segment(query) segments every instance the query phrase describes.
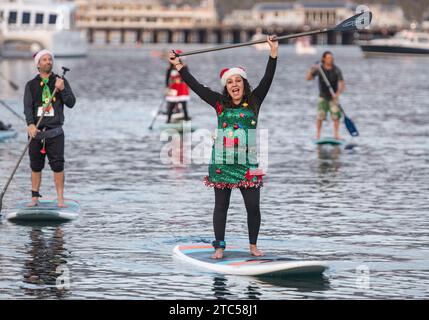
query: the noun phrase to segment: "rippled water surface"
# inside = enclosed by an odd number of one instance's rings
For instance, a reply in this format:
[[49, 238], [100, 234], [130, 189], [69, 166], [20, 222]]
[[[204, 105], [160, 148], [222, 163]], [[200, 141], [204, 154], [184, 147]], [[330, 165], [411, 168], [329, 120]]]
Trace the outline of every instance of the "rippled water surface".
[[[262, 223], [259, 244], [264, 251], [293, 258], [325, 260], [331, 265], [330, 270], [321, 279], [265, 279], [220, 275], [195, 269], [172, 260], [172, 248], [179, 243], [212, 241], [213, 191], [201, 184], [208, 167], [196, 154], [187, 165], [163, 163], [160, 158], [169, 142], [179, 156], [189, 160], [189, 152], [180, 150], [180, 143], [160, 141], [160, 131], [146, 129], [161, 101], [166, 63], [156, 56], [157, 48], [93, 50], [86, 59], [56, 60], [56, 66], [65, 65], [72, 69], [68, 76], [78, 100], [75, 109], [66, 111], [66, 196], [80, 202], [83, 214], [79, 220], [61, 225], [19, 225], [3, 221], [0, 225], [0, 298], [59, 298], [206, 299], [383, 298], [429, 298], [429, 291], [429, 58], [363, 59], [357, 47], [331, 47], [346, 79], [347, 89], [342, 98], [342, 103], [362, 135], [354, 139], [355, 149], [317, 147], [313, 144], [317, 94], [316, 82], [305, 82], [305, 71], [318, 58], [295, 55], [292, 47], [281, 47], [275, 81], [262, 107], [259, 129], [268, 129], [268, 156], [266, 181], [262, 193]], [[219, 90], [218, 71], [225, 66], [240, 65], [247, 68], [251, 84], [255, 85], [263, 73], [268, 54], [247, 48], [188, 57], [189, 68], [200, 81]], [[15, 93], [1, 81], [1, 97], [20, 113], [24, 84], [36, 72], [31, 60], [1, 60], [0, 70], [20, 85], [22, 91]], [[1, 106], [0, 117], [19, 130], [18, 138], [0, 143], [0, 183], [4, 184], [25, 144], [25, 125]], [[227, 242], [247, 247], [246, 215], [240, 192], [233, 192], [227, 228]], [[28, 158], [26, 156], [3, 201], [3, 212], [30, 195]], [[196, 126], [213, 130], [216, 125], [215, 112], [193, 95], [189, 108]], [[46, 197], [55, 197], [51, 171], [45, 170], [41, 193]], [[209, 138], [206, 131], [197, 131], [201, 135], [193, 136], [192, 146], [198, 145], [200, 137]], [[324, 135], [331, 135], [332, 121], [324, 127]], [[69, 276], [70, 282], [61, 282], [60, 271]], [[342, 135], [349, 139], [346, 131], [342, 127]]]

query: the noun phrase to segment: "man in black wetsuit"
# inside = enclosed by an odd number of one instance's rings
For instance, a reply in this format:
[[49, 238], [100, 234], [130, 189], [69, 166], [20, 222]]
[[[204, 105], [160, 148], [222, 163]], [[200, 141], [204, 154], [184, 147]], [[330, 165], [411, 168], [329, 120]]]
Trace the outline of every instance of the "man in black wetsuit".
[[[32, 171], [31, 175], [32, 185], [32, 200], [29, 206], [38, 206], [38, 197], [42, 197], [39, 193], [46, 154], [48, 157], [50, 166], [54, 173], [54, 180], [57, 193], [58, 207], [64, 207], [64, 133], [62, 127], [64, 120], [64, 104], [71, 109], [75, 104], [75, 97], [67, 80], [61, 78], [52, 72], [54, 57], [52, 53], [47, 50], [42, 50], [35, 55], [34, 60], [39, 72], [37, 76], [26, 84], [24, 96], [24, 112], [28, 128], [28, 134], [33, 138], [29, 147], [30, 166]], [[36, 124], [39, 118], [42, 114], [42, 110], [49, 101], [52, 98], [52, 102], [46, 109], [44, 117], [40, 126], [36, 129]], [[55, 88], [59, 91], [52, 97]]]

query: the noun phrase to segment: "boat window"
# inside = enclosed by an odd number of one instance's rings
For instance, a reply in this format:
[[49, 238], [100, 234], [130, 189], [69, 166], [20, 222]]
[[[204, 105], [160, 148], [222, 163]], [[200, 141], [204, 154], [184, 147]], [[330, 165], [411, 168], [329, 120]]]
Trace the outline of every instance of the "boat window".
[[55, 14], [50, 14], [49, 17], [49, 24], [56, 24], [57, 15]]
[[38, 13], [37, 12], [36, 17], [35, 23], [38, 24], [43, 24], [44, 16], [44, 14], [42, 13]]
[[22, 17], [22, 24], [30, 24], [30, 12], [23, 12]]
[[418, 42], [423, 43], [429, 43], [429, 38], [419, 37], [418, 40]]
[[16, 24], [17, 22], [17, 12], [15, 11], [10, 11], [9, 14], [8, 20], [8, 24]]

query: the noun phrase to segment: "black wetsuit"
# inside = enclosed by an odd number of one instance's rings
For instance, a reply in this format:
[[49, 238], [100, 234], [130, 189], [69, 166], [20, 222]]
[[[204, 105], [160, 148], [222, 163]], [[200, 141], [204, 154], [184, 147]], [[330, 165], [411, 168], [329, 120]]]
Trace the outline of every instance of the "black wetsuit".
[[[30, 166], [33, 172], [39, 172], [43, 170], [45, 163], [45, 157], [48, 156], [50, 168], [55, 172], [62, 172], [64, 169], [64, 133], [58, 130], [64, 124], [64, 104], [71, 109], [75, 104], [75, 97], [67, 80], [64, 79], [65, 87], [63, 91], [59, 91], [55, 96], [55, 101], [52, 102], [54, 113], [53, 117], [45, 115], [38, 129], [43, 131], [56, 129], [60, 134], [51, 138], [47, 138], [42, 141], [38, 139], [32, 139], [29, 148]], [[42, 99], [43, 83], [39, 74], [35, 78], [26, 83], [24, 97], [24, 112], [26, 119], [27, 125], [36, 124], [39, 118], [37, 114], [39, 108], [42, 104]], [[50, 75], [48, 85], [52, 94], [55, 88], [56, 77], [55, 73]], [[44, 142], [46, 153], [41, 153]]]

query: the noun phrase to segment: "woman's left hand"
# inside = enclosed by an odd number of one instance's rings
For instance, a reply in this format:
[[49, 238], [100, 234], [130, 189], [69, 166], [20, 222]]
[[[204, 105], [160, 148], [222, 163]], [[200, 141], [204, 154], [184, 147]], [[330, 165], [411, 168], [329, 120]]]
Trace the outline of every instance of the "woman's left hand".
[[271, 54], [271, 57], [275, 58], [277, 57], [278, 49], [278, 41], [275, 39], [278, 38], [274, 35], [270, 35], [267, 37], [267, 41], [270, 47], [271, 51], [270, 56]]

